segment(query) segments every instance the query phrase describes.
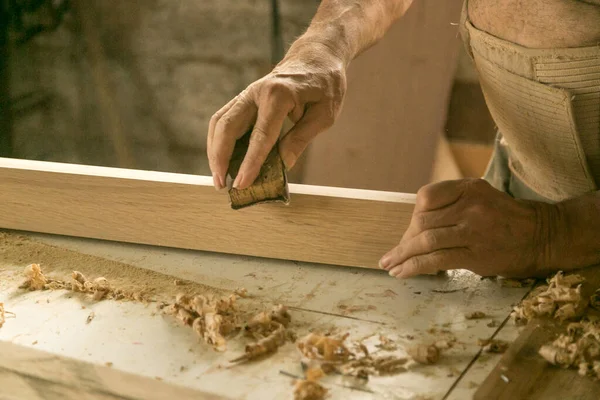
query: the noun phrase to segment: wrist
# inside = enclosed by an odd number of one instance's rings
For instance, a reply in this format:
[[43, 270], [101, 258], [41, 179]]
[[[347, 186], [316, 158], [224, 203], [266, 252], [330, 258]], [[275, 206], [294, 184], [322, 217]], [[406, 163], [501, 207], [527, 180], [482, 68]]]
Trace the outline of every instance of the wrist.
[[347, 46], [343, 45], [343, 41], [333, 38], [329, 38], [327, 34], [323, 32], [312, 32], [309, 30], [292, 44], [286, 55], [280, 64], [290, 60], [302, 60], [306, 62], [330, 63], [344, 69], [345, 70], [352, 60], [353, 57]]
[[567, 271], [585, 267], [600, 263], [600, 241], [597, 236], [600, 224], [600, 194], [596, 193], [554, 204], [536, 203], [536, 240], [539, 256], [536, 266], [546, 273], [554, 272], [560, 270]]
[[568, 245], [570, 234], [568, 224], [565, 220], [565, 212], [564, 207], [560, 204], [552, 204], [537, 202], [532, 204], [535, 210], [535, 225], [534, 244], [533, 248], [534, 254], [534, 263], [537, 275], [543, 276], [564, 268], [565, 249]]

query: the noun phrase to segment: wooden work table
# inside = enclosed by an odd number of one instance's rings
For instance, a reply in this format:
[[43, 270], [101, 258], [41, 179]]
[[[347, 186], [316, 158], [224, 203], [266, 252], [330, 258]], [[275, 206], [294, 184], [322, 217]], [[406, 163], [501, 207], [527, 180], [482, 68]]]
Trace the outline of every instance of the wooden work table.
[[[446, 276], [422, 277], [398, 282], [380, 271], [337, 267], [135, 245], [44, 235], [32, 235], [35, 240], [83, 253], [127, 263], [142, 268], [228, 290], [245, 287], [253, 297], [244, 301], [266, 304], [281, 303], [290, 306], [297, 333], [302, 336], [310, 329], [349, 332], [354, 340], [374, 334], [383, 334], [396, 341], [401, 348], [421, 340], [434, 340], [444, 328], [455, 336], [460, 344], [445, 353], [438, 365], [417, 366], [402, 374], [390, 377], [372, 378], [362, 390], [345, 388], [346, 382], [325, 379], [324, 385], [331, 389], [331, 399], [357, 398], [416, 399], [469, 399], [500, 359], [498, 355], [481, 354], [476, 339], [495, 337], [513, 341], [519, 333], [511, 322], [501, 325], [508, 316], [512, 305], [522, 299], [528, 288], [503, 288], [496, 281], [484, 280], [468, 272], [456, 271]], [[101, 365], [108, 363], [115, 369], [234, 399], [283, 399], [292, 397], [292, 379], [279, 371], [294, 375], [302, 375], [298, 352], [292, 344], [288, 344], [272, 357], [257, 363], [226, 369], [227, 361], [240, 353], [242, 347], [234, 340], [227, 353], [217, 353], [196, 338], [190, 329], [156, 313], [155, 307], [137, 303], [106, 301], [82, 307], [79, 299], [59, 291], [25, 292], [17, 290], [22, 267], [37, 260], [22, 259], [21, 265], [9, 265], [0, 258], [0, 302], [17, 317], [8, 319], [0, 331], [0, 340]], [[492, 317], [480, 320], [466, 320], [464, 314], [472, 311], [482, 311]], [[85, 324], [90, 311], [95, 313], [94, 321]], [[493, 318], [500, 326], [487, 326]], [[346, 312], [356, 306], [357, 312]]]

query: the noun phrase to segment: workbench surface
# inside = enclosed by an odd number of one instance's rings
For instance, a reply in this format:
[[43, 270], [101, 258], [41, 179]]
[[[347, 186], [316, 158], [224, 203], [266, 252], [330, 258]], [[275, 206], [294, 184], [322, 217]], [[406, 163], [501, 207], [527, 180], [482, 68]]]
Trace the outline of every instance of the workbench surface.
[[[465, 271], [453, 271], [446, 274], [398, 281], [381, 271], [261, 259], [42, 235], [29, 235], [36, 241], [112, 260], [229, 291], [244, 287], [252, 297], [239, 300], [259, 304], [262, 308], [281, 303], [290, 307], [294, 329], [300, 338], [309, 331], [350, 333], [350, 339], [373, 338], [381, 334], [395, 341], [402, 348], [423, 341], [433, 341], [451, 332], [459, 344], [444, 352], [439, 363], [431, 366], [417, 365], [398, 375], [387, 377], [373, 377], [365, 386], [337, 377], [326, 377], [322, 382], [330, 391], [330, 399], [469, 399], [499, 359], [499, 355], [482, 354], [476, 340], [494, 337], [512, 341], [518, 336], [517, 328], [507, 319], [512, 306], [525, 295], [528, 288], [504, 288], [495, 280], [486, 280]], [[98, 364], [112, 363], [113, 368], [236, 399], [292, 399], [292, 375], [302, 376], [299, 353], [293, 344], [287, 344], [271, 357], [256, 363], [228, 368], [228, 360], [242, 353], [244, 343], [232, 339], [226, 353], [218, 353], [196, 337], [192, 330], [157, 312], [155, 306], [131, 302], [106, 301], [82, 305], [81, 299], [63, 291], [26, 292], [17, 289], [23, 267], [37, 260], [31, 259], [8, 263], [0, 254], [0, 300], [16, 317], [7, 319], [0, 331], [0, 341], [7, 341]], [[465, 320], [465, 314], [472, 311], [482, 311], [491, 317], [479, 320]], [[92, 310], [96, 316], [89, 324], [85, 321]]]

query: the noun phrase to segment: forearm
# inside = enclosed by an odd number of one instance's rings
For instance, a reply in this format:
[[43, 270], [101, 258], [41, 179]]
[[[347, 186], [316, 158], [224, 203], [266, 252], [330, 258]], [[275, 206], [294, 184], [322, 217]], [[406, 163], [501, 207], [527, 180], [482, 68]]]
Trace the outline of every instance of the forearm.
[[556, 204], [550, 212], [546, 214], [545, 233], [546, 241], [543, 252], [546, 256], [544, 262], [554, 270], [569, 270], [600, 264], [600, 191], [591, 194], [569, 200]]
[[291, 47], [288, 54], [293, 54], [311, 46], [321, 46], [327, 49], [341, 60], [346, 66], [358, 55], [381, 39], [394, 22], [406, 13], [413, 0], [323, 0], [306, 33], [299, 38]]

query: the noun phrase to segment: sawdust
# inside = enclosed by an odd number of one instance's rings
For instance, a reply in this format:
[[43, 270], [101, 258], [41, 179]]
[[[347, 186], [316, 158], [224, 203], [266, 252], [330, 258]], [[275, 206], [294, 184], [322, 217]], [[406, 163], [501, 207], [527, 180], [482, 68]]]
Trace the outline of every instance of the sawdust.
[[96, 302], [106, 299], [123, 300], [148, 301], [147, 293], [140, 291], [126, 291], [116, 288], [112, 288], [110, 284], [106, 278], [102, 277], [97, 278], [92, 281], [88, 280], [80, 271], [73, 271], [71, 275], [71, 282], [47, 278], [42, 271], [39, 264], [31, 264], [25, 268], [24, 272], [25, 280], [19, 287], [20, 289], [37, 290], [65, 290], [87, 294]]
[[380, 293], [365, 293], [366, 296], [371, 297], [393, 298], [397, 297], [397, 293], [390, 289], [386, 289], [384, 292]]
[[224, 290], [186, 280], [184, 286], [173, 286], [173, 277], [127, 264], [77, 252], [39, 242], [20, 235], [0, 231], [0, 268], [22, 271], [24, 267], [34, 263], [40, 265], [44, 272], [46, 280], [55, 276], [62, 277], [71, 275], [73, 271], [79, 271], [84, 275], [102, 277], [108, 279], [113, 287], [118, 287], [125, 292], [152, 294], [153, 300], [169, 300], [179, 293], [200, 293], [223, 294]]
[[537, 288], [524, 300], [518, 306], [514, 307], [511, 316], [516, 324], [524, 324], [536, 317], [546, 316], [553, 317], [562, 322], [580, 317], [589, 303], [589, 299], [584, 299], [581, 294], [581, 288], [584, 278], [574, 274], [565, 276], [562, 272], [559, 272], [548, 280], [548, 286], [544, 285]]
[[567, 368], [574, 368], [578, 369], [578, 373], [583, 376], [589, 376], [600, 380], [600, 321], [596, 320], [583, 320], [579, 322], [571, 323], [567, 326], [567, 332], [561, 335], [551, 343], [541, 346], [539, 353], [545, 360], [551, 364]]
[[306, 379], [302, 380], [296, 380], [294, 388], [294, 400], [321, 400], [325, 398], [328, 392], [325, 388], [318, 383], [318, 382], [325, 374], [323, 370], [319, 367], [308, 368], [306, 372]]
[[376, 310], [376, 306], [370, 305], [357, 305], [349, 306], [341, 304], [342, 305], [338, 305], [338, 309], [342, 310], [341, 314], [344, 315], [348, 315], [353, 313], [369, 311]]
[[465, 319], [470, 320], [478, 319], [482, 319], [487, 317], [487, 314], [481, 311], [475, 311], [465, 314]]

